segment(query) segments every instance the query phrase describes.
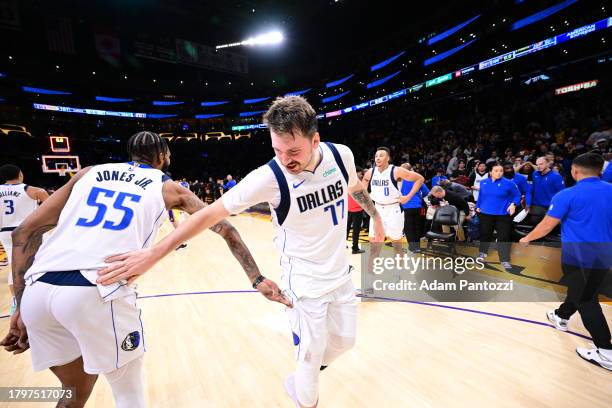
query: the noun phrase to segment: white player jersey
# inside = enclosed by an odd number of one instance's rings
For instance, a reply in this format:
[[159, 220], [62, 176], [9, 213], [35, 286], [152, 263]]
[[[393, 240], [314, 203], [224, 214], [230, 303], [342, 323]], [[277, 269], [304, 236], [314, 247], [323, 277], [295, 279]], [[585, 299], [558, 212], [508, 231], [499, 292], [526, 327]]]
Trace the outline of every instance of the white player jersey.
[[[150, 246], [154, 241], [158, 228], [167, 215], [162, 193], [163, 182], [169, 178], [160, 171], [144, 164], [124, 163], [111, 163], [92, 167], [73, 187], [72, 191], [61, 213], [55, 230], [43, 243], [37, 253], [33, 264], [26, 273], [25, 278], [28, 283], [37, 280], [40, 275], [48, 272], [82, 270], [95, 270], [105, 267], [104, 259], [110, 256]], [[83, 274], [94, 284], [96, 274]]]
[[8, 231], [20, 225], [22, 221], [34, 211], [38, 206], [38, 201], [29, 197], [26, 191], [27, 184], [4, 184], [0, 186], [0, 228]]
[[370, 189], [370, 196], [373, 201], [378, 204], [389, 204], [398, 203], [401, 195], [394, 173], [395, 165], [390, 165], [382, 172], [376, 167], [373, 168], [371, 178], [369, 183]]
[[[479, 188], [480, 186], [481, 181], [489, 177], [488, 171], [484, 173], [486, 174], [480, 175], [477, 171], [475, 174], [475, 179], [473, 185], [473, 187], [475, 187]], [[474, 198], [477, 202], [479, 195], [479, 190], [474, 190], [473, 193]]]
[[223, 205], [231, 213], [238, 213], [258, 203], [269, 202], [276, 231], [275, 243], [281, 254], [282, 279], [285, 287], [296, 297], [318, 297], [335, 289], [350, 279], [350, 268], [345, 250], [348, 204], [347, 200], [348, 185], [357, 183], [353, 154], [347, 146], [328, 143], [320, 143], [321, 163], [311, 172], [302, 172], [296, 175], [292, 174], [275, 158], [266, 165], [254, 170], [233, 188], [222, 196]]

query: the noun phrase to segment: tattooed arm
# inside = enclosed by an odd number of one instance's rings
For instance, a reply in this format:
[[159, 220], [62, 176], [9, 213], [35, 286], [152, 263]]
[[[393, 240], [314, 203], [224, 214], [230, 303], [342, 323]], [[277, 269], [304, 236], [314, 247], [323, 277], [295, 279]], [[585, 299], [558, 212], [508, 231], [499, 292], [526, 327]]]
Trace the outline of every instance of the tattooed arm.
[[383, 242], [385, 235], [381, 217], [377, 211], [374, 203], [371, 199], [364, 184], [358, 181], [354, 185], [349, 185], [348, 190], [353, 198], [361, 207], [374, 221], [375, 235], [374, 242]]
[[[261, 274], [249, 250], [246, 246], [237, 230], [226, 220], [224, 219], [211, 227], [209, 229], [220, 235], [226, 242], [231, 252], [241, 265], [252, 284]], [[205, 204], [191, 191], [173, 182], [166, 182], [164, 185], [164, 198], [166, 202], [167, 208], [178, 208], [190, 214], [192, 214], [205, 207]]]
[[22, 295], [25, 288], [24, 276], [26, 272], [32, 264], [35, 256], [42, 242], [42, 237], [44, 233], [54, 228], [76, 182], [88, 172], [90, 168], [85, 168], [78, 173], [54, 194], [50, 197], [44, 200], [41, 206], [23, 221], [12, 233], [13, 246], [12, 259], [12, 269], [15, 293], [18, 309], [20, 304]]
[[12, 255], [12, 267], [14, 291], [17, 307], [10, 320], [9, 331], [5, 337], [0, 343], [7, 351], [17, 354], [24, 352], [29, 348], [27, 332], [20, 315], [21, 300], [25, 289], [24, 275], [33, 263], [36, 254], [42, 242], [43, 234], [56, 226], [61, 212], [65, 205], [75, 184], [90, 168], [86, 168], [78, 173], [53, 195], [44, 201], [42, 205], [22, 222], [12, 233], [13, 248]]

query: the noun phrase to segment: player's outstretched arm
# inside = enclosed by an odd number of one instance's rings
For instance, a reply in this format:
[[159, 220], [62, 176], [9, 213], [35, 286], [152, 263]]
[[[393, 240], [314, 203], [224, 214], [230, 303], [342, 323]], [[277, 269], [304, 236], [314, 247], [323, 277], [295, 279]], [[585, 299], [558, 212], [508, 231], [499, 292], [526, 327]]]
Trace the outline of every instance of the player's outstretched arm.
[[377, 211], [374, 203], [371, 199], [366, 188], [358, 180], [355, 184], [347, 186], [349, 193], [353, 198], [374, 221], [375, 235], [374, 239], [376, 243], [384, 241], [385, 234], [381, 216]]
[[18, 354], [28, 349], [27, 332], [20, 316], [20, 305], [25, 287], [24, 275], [33, 262], [37, 251], [42, 243], [43, 234], [56, 226], [61, 212], [67, 201], [74, 185], [90, 168], [85, 168], [72, 178], [51, 197], [45, 199], [43, 204], [23, 221], [12, 233], [13, 248], [12, 257], [12, 269], [15, 295], [17, 308], [10, 321], [9, 332], [0, 343], [8, 351]]
[[[257, 281], [256, 289], [261, 292], [264, 296], [270, 300], [279, 302], [288, 305], [290, 304], [281, 294], [281, 292], [276, 283], [266, 278], [263, 278], [257, 265], [252, 255], [242, 239], [238, 231], [231, 223], [224, 219], [209, 228], [213, 231], [223, 237], [231, 252], [241, 265], [252, 285]], [[195, 213], [206, 206], [193, 192], [182, 186], [176, 183], [166, 182], [163, 187], [163, 195], [167, 208], [178, 208], [190, 214]]]
[[418, 173], [406, 169], [402, 167], [395, 167], [396, 176], [402, 180], [410, 181], [414, 182], [413, 186], [408, 194], [400, 197], [399, 202], [404, 205], [407, 202], [418, 192], [425, 181], [423, 176]]

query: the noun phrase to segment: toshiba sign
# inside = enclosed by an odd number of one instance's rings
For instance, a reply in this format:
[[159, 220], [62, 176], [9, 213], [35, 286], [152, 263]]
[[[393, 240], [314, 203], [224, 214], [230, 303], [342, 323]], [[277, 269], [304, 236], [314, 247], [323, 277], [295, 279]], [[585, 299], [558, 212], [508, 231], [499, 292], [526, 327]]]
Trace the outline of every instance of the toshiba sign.
[[590, 80], [592, 81], [588, 81], [571, 85], [565, 86], [566, 87], [557, 88], [555, 91], [555, 95], [560, 95], [581, 90], [584, 89], [588, 89], [597, 86], [598, 82], [598, 80]]

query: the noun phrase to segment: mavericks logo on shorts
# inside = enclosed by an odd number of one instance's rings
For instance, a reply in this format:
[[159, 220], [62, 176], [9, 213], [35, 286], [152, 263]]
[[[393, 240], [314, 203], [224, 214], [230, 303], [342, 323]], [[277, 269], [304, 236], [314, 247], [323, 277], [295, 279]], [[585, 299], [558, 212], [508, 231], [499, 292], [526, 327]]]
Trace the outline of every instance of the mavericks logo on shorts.
[[121, 348], [125, 351], [132, 351], [136, 349], [139, 345], [140, 341], [140, 334], [138, 331], [134, 331], [136, 332], [129, 333], [123, 341], [121, 345]]

